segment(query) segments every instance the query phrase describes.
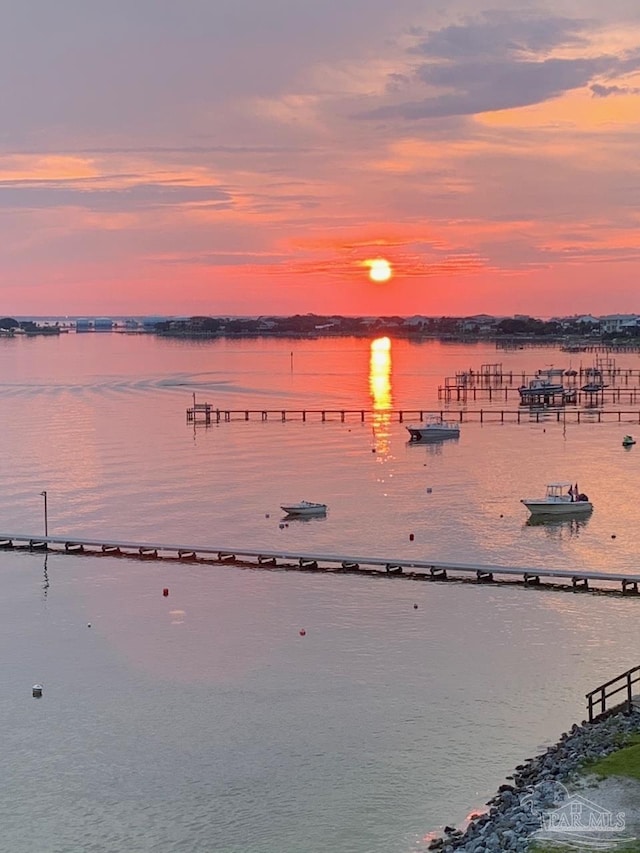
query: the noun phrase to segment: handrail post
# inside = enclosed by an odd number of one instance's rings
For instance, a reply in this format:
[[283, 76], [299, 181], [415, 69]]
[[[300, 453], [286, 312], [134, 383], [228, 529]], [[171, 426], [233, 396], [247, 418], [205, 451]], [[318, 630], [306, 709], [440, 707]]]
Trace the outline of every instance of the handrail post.
[[632, 690], [631, 672], [630, 670], [627, 674], [627, 713], [631, 714], [633, 709]]

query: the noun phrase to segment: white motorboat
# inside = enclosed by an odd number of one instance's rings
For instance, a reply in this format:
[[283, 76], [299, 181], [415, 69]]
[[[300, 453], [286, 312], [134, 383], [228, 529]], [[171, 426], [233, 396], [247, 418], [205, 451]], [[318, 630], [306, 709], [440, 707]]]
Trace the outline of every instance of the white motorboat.
[[530, 498], [522, 499], [521, 502], [525, 505], [532, 515], [546, 515], [550, 516], [588, 514], [593, 510], [593, 506], [586, 495], [578, 491], [577, 484], [565, 483], [553, 483], [547, 485], [545, 496], [540, 498]]
[[290, 515], [304, 516], [319, 515], [324, 515], [327, 511], [327, 505], [325, 504], [303, 500], [295, 504], [281, 505], [281, 509], [286, 513]]
[[523, 401], [529, 398], [539, 398], [555, 396], [563, 393], [564, 389], [562, 382], [551, 381], [548, 379], [539, 377], [530, 380], [528, 384], [519, 386], [518, 391]]
[[460, 423], [434, 419], [423, 423], [412, 425], [407, 425], [407, 429], [410, 435], [410, 440], [415, 442], [458, 437], [460, 433]]

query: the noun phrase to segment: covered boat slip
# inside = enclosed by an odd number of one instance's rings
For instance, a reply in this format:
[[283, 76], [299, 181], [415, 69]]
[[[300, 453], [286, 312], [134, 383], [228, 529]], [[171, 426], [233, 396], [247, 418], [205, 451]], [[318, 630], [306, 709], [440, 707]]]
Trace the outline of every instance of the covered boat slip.
[[467, 575], [475, 575], [475, 580], [480, 583], [493, 582], [498, 578], [527, 586], [543, 587], [545, 581], [571, 581], [570, 589], [590, 590], [589, 582], [598, 582], [600, 591], [612, 591], [610, 587], [601, 584], [620, 584], [622, 594], [637, 594], [640, 575], [629, 572], [574, 571], [565, 569], [487, 565], [378, 557], [304, 553], [300, 552], [256, 550], [230, 547], [122, 541], [111, 540], [46, 536], [40, 537], [29, 534], [0, 533], [0, 549], [21, 549], [33, 551], [108, 556], [118, 556], [141, 559], [160, 559], [236, 565], [331, 572], [348, 572], [356, 574], [399, 577], [423, 581], [461, 580]]

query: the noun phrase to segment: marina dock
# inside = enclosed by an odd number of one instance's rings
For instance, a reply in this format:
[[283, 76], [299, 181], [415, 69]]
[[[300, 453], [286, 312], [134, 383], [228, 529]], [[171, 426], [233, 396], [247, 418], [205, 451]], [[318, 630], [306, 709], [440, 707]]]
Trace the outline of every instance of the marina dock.
[[224, 564], [242, 567], [352, 574], [399, 578], [418, 581], [471, 581], [475, 583], [508, 583], [531, 588], [551, 588], [638, 596], [640, 574], [625, 572], [573, 571], [565, 569], [487, 565], [378, 557], [304, 553], [281, 550], [276, 551], [214, 546], [188, 545], [50, 536], [40, 537], [29, 534], [0, 533], [0, 550], [26, 550], [32, 552], [110, 556], [208, 564]]
[[235, 421], [292, 421], [305, 422], [313, 420], [323, 422], [358, 422], [363, 423], [382, 416], [397, 423], [419, 422], [432, 417], [450, 421], [490, 423], [533, 423], [555, 421], [559, 423], [590, 423], [597, 422], [640, 423], [640, 409], [622, 410], [614, 409], [606, 410], [594, 407], [585, 409], [540, 407], [534, 408], [522, 406], [517, 409], [504, 409], [490, 408], [452, 410], [448, 409], [346, 409], [324, 408], [300, 409], [223, 409], [208, 403], [200, 403], [186, 409], [187, 422], [199, 427]]

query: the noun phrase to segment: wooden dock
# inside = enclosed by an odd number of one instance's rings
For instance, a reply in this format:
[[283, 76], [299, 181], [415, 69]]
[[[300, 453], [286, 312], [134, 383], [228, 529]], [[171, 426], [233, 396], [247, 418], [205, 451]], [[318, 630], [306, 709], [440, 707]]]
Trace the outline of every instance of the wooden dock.
[[447, 403], [456, 402], [499, 401], [520, 400], [522, 405], [541, 404], [564, 406], [569, 405], [580, 405], [589, 406], [611, 404], [629, 405], [640, 404], [640, 387], [628, 388], [605, 387], [597, 390], [584, 390], [580, 387], [566, 386], [561, 390], [535, 389], [528, 388], [524, 391], [508, 386], [484, 386], [447, 385], [438, 387], [438, 399]]
[[456, 420], [460, 422], [501, 423], [533, 423], [555, 421], [559, 423], [603, 422], [640, 423], [640, 409], [627, 410], [591, 408], [579, 409], [562, 407], [558, 408], [543, 406], [538, 408], [522, 407], [515, 409], [484, 408], [476, 409], [429, 409], [346, 409], [324, 408], [300, 409], [223, 409], [208, 403], [198, 403], [195, 408], [190, 406], [186, 411], [187, 422], [195, 425], [206, 426], [234, 421], [293, 421], [306, 422], [312, 420], [323, 422], [365, 422], [383, 416], [398, 423], [417, 422], [433, 417], [443, 420]]
[[526, 587], [564, 589], [575, 591], [613, 592], [637, 596], [639, 591], [640, 574], [625, 572], [574, 571], [565, 569], [487, 565], [380, 557], [301, 553], [282, 550], [274, 551], [215, 546], [188, 545], [50, 536], [40, 537], [29, 534], [0, 533], [0, 549], [50, 553], [100, 555], [145, 559], [183, 561], [211, 564], [229, 564], [247, 567], [334, 573], [338, 572], [383, 577], [392, 577], [423, 581], [472, 581], [476, 583], [510, 583]]

